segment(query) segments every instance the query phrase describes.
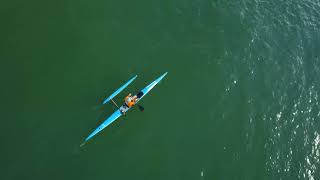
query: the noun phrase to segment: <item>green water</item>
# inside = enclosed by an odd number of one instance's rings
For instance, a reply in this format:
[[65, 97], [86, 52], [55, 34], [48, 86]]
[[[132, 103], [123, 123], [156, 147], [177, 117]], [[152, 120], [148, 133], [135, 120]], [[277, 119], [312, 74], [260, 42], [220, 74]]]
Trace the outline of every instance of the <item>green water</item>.
[[[1, 112], [1, 180], [30, 179], [184, 179], [266, 179], [316, 179], [320, 177], [320, 138], [319, 107], [320, 44], [319, 1], [306, 0], [302, 1], [207, 1], [203, 0], [189, 1], [32, 1], [23, 2], [15, 1], [0, 2]], [[140, 102], [146, 110], [142, 113], [136, 108], [104, 130], [83, 147], [78, 148], [85, 137], [116, 109], [110, 104], [102, 106], [101, 101], [137, 73], [138, 79], [115, 99], [120, 104], [127, 93], [138, 91], [166, 71], [170, 74]]]

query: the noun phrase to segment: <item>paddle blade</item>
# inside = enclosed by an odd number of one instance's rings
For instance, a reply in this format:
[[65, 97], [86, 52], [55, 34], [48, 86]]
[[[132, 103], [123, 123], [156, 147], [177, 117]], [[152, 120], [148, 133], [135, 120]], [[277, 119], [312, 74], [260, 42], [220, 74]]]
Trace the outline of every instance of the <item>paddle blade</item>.
[[139, 105], [138, 106], [139, 109], [142, 113], [144, 111], [144, 107], [143, 107]]
[[87, 143], [85, 141], [81, 143], [80, 146], [81, 147], [82, 147]]

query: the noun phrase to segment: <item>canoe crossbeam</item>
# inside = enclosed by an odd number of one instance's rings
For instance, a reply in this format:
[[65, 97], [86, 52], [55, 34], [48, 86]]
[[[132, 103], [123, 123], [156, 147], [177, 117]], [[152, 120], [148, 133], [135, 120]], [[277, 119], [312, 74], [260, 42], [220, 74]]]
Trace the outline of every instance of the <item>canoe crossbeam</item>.
[[119, 110], [119, 107], [112, 98], [111, 100], [112, 102]]

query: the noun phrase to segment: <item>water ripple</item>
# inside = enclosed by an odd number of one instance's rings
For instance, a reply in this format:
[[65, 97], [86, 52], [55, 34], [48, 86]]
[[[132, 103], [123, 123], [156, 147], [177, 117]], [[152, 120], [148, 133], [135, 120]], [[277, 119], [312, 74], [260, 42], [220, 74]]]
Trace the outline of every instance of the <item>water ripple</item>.
[[[320, 172], [319, 152], [320, 150], [320, 126], [319, 119], [320, 115], [319, 96], [319, 85], [317, 77], [320, 77], [320, 63], [319, 59], [320, 37], [320, 2], [311, 0], [297, 1], [274, 1], [276, 0], [266, 1], [258, 0], [252, 1], [246, 0], [238, 3], [238, 7], [240, 17], [243, 24], [247, 26], [250, 32], [251, 39], [245, 49], [246, 56], [243, 58], [243, 62], [247, 65], [250, 78], [253, 84], [258, 84], [252, 86], [251, 103], [251, 114], [248, 120], [251, 128], [256, 128], [255, 124], [263, 119], [267, 139], [264, 146], [266, 155], [265, 165], [266, 179], [290, 179], [294, 178], [315, 179], [319, 178]], [[253, 135], [253, 130], [248, 129], [246, 135], [248, 142]], [[254, 91], [259, 86], [264, 87], [262, 95]], [[262, 114], [262, 118], [257, 118], [258, 113]], [[260, 98], [265, 100], [262, 102], [256, 102]]]

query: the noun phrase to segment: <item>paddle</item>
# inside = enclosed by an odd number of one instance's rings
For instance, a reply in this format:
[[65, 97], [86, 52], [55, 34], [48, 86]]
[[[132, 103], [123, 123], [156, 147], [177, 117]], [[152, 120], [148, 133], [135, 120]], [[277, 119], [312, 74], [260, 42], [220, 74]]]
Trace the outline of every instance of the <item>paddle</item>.
[[144, 111], [144, 107], [143, 107], [140, 105], [138, 105], [139, 110], [142, 112]]

